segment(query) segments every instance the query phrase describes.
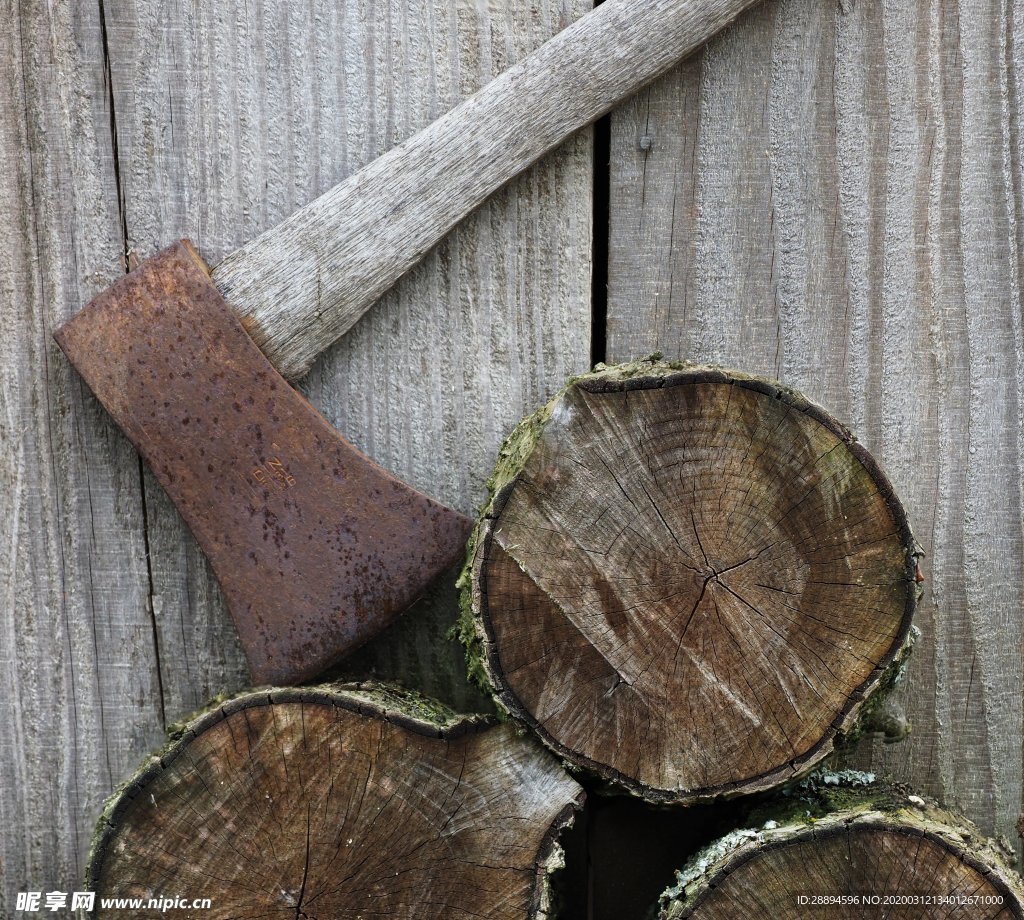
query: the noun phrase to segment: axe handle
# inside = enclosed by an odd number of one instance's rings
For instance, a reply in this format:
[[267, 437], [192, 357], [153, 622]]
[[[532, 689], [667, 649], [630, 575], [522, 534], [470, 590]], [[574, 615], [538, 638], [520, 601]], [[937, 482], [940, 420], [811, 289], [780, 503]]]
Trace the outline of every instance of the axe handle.
[[336, 341], [389, 289], [463, 219], [493, 193], [579, 129], [589, 124], [667, 71], [757, 0], [607, 0], [425, 129], [377, 159], [215, 266], [213, 281], [240, 316], [249, 334], [286, 379], [302, 377], [319, 353]]

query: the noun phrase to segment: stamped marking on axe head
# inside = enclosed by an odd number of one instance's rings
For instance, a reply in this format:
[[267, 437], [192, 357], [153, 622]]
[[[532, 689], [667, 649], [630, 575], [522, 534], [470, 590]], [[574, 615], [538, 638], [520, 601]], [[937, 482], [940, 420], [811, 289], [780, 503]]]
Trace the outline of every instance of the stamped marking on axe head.
[[155, 255], [94, 300], [55, 334], [60, 347], [153, 469], [213, 565], [257, 683], [292, 684], [311, 678], [380, 631], [420, 596], [431, 581], [460, 558], [471, 521], [402, 483], [343, 439], [266, 359], [211, 281], [208, 267], [185, 240]]

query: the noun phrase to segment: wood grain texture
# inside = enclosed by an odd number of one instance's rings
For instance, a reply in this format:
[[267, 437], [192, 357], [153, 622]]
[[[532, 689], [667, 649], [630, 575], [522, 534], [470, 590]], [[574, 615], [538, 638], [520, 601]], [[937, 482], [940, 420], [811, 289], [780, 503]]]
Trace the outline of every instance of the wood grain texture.
[[868, 745], [860, 758], [954, 804], [987, 831], [1010, 834], [1021, 811], [1024, 650], [1021, 478], [1024, 363], [1020, 294], [1022, 145], [1018, 130], [1024, 33], [1018, 6], [987, 0], [885, 0], [881, 3], [785, 0], [749, 13], [697, 57], [615, 114], [612, 143], [608, 356], [619, 361], [657, 349], [692, 360], [724, 362], [795, 385], [845, 420], [887, 470], [925, 552], [926, 594], [916, 619], [924, 634], [901, 696], [914, 731], [903, 745]]
[[235, 307], [254, 340], [286, 378], [303, 377], [318, 354], [348, 330], [362, 314], [462, 219], [493, 193], [539, 158], [660, 75], [725, 26], [755, 0], [609, 0], [559, 34], [429, 126], [214, 267], [213, 281]]
[[123, 271], [99, 13], [93, 4], [15, 2], [0, 3], [0, 147], [4, 164], [0, 174], [0, 320], [5, 331], [0, 347], [0, 531], [3, 535], [3, 560], [0, 564], [0, 896], [0, 916], [13, 916], [17, 891], [81, 887], [81, 860], [103, 799], [162, 734], [163, 717], [148, 596], [140, 470], [136, 455], [57, 351], [50, 332]]
[[550, 871], [561, 863], [556, 840], [582, 804], [584, 791], [537, 742], [479, 717], [460, 717], [429, 700], [389, 688], [328, 686], [247, 694], [214, 707], [191, 723], [177, 742], [147, 763], [105, 810], [103, 828], [90, 857], [87, 878], [95, 891], [147, 899], [165, 891], [202, 893], [211, 900], [211, 918], [268, 917], [284, 911], [298, 917], [358, 918], [372, 916], [399, 918], [542, 920], [550, 915]]
[[[7, 549], [0, 649], [0, 857], [3, 875], [0, 914], [13, 909], [15, 891], [75, 887], [101, 801], [157, 741], [164, 724], [249, 681], [241, 650], [208, 566], [148, 470], [141, 490], [138, 459], [56, 350], [50, 331], [123, 273], [123, 226], [135, 259], [187, 234], [214, 262], [426, 124], [583, 12], [586, 2], [365, 2], [229, 4], [111, 0], [100, 4], [9, 2], [3, 4], [0, 69], [11, 91], [0, 98], [0, 194], [6, 210], [0, 273], [4, 321], [1, 503]], [[494, 450], [515, 419], [544, 400], [588, 360], [591, 139], [585, 134], [502, 192], [365, 319], [305, 382], [307, 392], [353, 442], [420, 488], [469, 512], [481, 501]], [[487, 705], [467, 684], [461, 648], [443, 637], [456, 616], [453, 575], [382, 641], [361, 651], [360, 669], [401, 677], [465, 709]], [[104, 23], [117, 138], [116, 165], [104, 52]]]
[[537, 732], [561, 757], [653, 802], [687, 803], [771, 788], [805, 772], [830, 753], [836, 734], [851, 731], [866, 700], [900, 667], [916, 600], [914, 541], [898, 502], [870, 456], [831, 418], [800, 395], [743, 375], [710, 368], [643, 361], [602, 369], [577, 379], [506, 441], [493, 479], [494, 497], [476, 531], [467, 587], [478, 654], [500, 705]]

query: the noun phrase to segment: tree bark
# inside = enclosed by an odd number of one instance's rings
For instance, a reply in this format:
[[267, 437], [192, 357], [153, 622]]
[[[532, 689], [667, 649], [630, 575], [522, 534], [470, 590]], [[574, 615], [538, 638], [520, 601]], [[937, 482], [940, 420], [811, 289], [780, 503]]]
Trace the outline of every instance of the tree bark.
[[[883, 915], [891, 920], [964, 917], [973, 920], [1007, 920], [1024, 916], [1024, 886], [1005, 861], [1011, 853], [984, 837], [972, 823], [898, 787], [845, 787], [843, 774], [825, 774], [836, 787], [804, 784], [783, 801], [776, 819], [763, 820], [758, 829], [736, 831], [700, 851], [678, 875], [677, 884], [662, 894], [659, 920], [709, 920], [740, 917], [802, 918], [820, 915], [841, 920]], [[822, 814], [829, 803], [843, 807]]]
[[549, 873], [561, 864], [558, 836], [582, 803], [583, 791], [542, 748], [481, 716], [465, 717], [407, 691], [375, 685], [260, 691], [220, 704], [186, 726], [168, 748], [155, 757], [108, 802], [93, 845], [86, 882], [101, 896], [210, 898], [210, 918], [288, 916], [307, 919], [372, 917], [476, 918], [486, 902], [488, 917], [546, 918], [550, 907]]
[[476, 530], [464, 590], [463, 638], [470, 646], [471, 670], [490, 686], [498, 703], [567, 760], [652, 801], [686, 802], [769, 788], [807, 770], [830, 752], [838, 735], [851, 730], [871, 692], [894, 682], [908, 643], [917, 594], [915, 545], [902, 509], [882, 471], [845, 428], [799, 394], [769, 382], [732, 372], [649, 360], [576, 377], [552, 402], [521, 424], [504, 445], [492, 483], [492, 498]]

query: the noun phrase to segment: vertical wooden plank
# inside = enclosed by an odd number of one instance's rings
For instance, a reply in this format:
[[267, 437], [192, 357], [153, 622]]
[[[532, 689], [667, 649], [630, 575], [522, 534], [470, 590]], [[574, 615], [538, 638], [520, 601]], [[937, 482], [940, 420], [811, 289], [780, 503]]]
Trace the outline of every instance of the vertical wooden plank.
[[988, 831], [1010, 835], [1021, 808], [1024, 566], [1021, 519], [1024, 343], [1021, 332], [1021, 146], [1019, 112], [1023, 25], [1019, 9], [1001, 0], [885, 0], [881, 3], [780, 0], [745, 17], [691, 61], [617, 113], [613, 121], [608, 338], [609, 357], [619, 360], [653, 351], [775, 375], [816, 398], [848, 421], [889, 472], [925, 550], [926, 591], [917, 621], [924, 634], [901, 696], [914, 727], [902, 745], [868, 744], [860, 758], [958, 806]]
[[[466, 513], [475, 514], [484, 499], [499, 444], [521, 417], [548, 400], [570, 374], [588, 366], [590, 345], [591, 136], [587, 131], [491, 199], [352, 330], [312, 371], [307, 381], [331, 421], [352, 440], [405, 479]], [[453, 642], [441, 641], [456, 619], [454, 572], [434, 590], [424, 606], [410, 612], [393, 630], [351, 664], [425, 687], [462, 708], [491, 706], [466, 684], [462, 650]], [[505, 69], [567, 21], [554, 3], [532, 10], [505, 3], [459, 11], [462, 46], [457, 64], [436, 68], [440, 97], [448, 106]], [[428, 37], [433, 29], [405, 22], [402, 34]], [[417, 128], [430, 116], [425, 108], [414, 123]], [[584, 12], [584, 3], [573, 4], [572, 17]]]
[[[107, 0], [113, 87], [129, 242], [140, 258], [179, 236], [190, 236], [211, 264], [429, 122], [585, 11], [586, 0], [543, 0], [538, 3], [387, 0], [264, 2], [230, 5], [189, 1]], [[367, 316], [310, 374], [302, 386], [329, 420], [366, 452], [414, 485], [466, 511], [476, 510], [499, 442], [514, 422], [586, 363], [589, 345], [590, 139], [585, 134], [498, 195]], [[147, 477], [146, 502], [162, 679], [169, 714], [176, 716], [199, 705], [212, 693], [247, 683], [243, 659], [210, 573], [162, 492]], [[465, 683], [461, 651], [443, 637], [456, 616], [452, 577], [422, 606], [360, 657], [358, 667], [418, 684], [462, 707], [483, 705]]]
[[0, 523], [5, 557], [0, 569], [0, 877], [0, 916], [13, 915], [17, 891], [67, 889], [80, 883], [80, 868], [102, 800], [162, 735], [162, 709], [154, 653], [137, 456], [84, 388], [51, 339], [53, 329], [124, 271], [106, 89], [99, 5], [5, 0], [0, 5], [0, 156], [0, 319], [5, 333], [0, 343]]

